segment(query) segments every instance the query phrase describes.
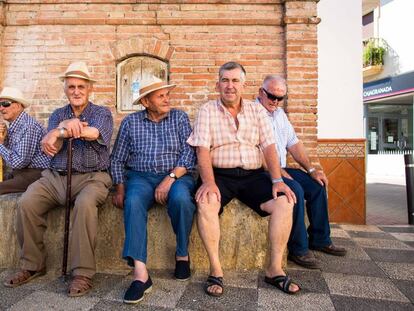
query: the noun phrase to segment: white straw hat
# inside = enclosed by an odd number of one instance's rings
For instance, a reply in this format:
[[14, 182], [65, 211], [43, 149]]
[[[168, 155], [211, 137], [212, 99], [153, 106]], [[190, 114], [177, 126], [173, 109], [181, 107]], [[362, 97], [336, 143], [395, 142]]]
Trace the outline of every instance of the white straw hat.
[[140, 95], [139, 96], [133, 103], [133, 105], [137, 105], [139, 104], [141, 99], [146, 96], [153, 92], [162, 89], [169, 88], [173, 88], [177, 85], [173, 84], [169, 84], [165, 81], [164, 81], [154, 76], [152, 76], [148, 78], [141, 81], [141, 86], [139, 91]]
[[8, 99], [12, 101], [17, 102], [23, 105], [24, 108], [28, 108], [30, 105], [30, 104], [29, 100], [25, 99], [22, 92], [18, 89], [10, 87], [4, 87], [0, 94], [0, 99]]
[[84, 79], [92, 82], [96, 82], [96, 80], [92, 79], [89, 72], [87, 65], [83, 62], [74, 62], [69, 65], [67, 69], [63, 75], [59, 77], [62, 82], [65, 78], [72, 77]]

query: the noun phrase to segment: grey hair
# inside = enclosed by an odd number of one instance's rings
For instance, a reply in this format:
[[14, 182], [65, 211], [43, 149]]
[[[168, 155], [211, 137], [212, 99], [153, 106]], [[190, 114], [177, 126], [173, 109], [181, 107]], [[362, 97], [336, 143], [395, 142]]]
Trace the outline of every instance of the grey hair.
[[221, 79], [224, 72], [224, 71], [228, 71], [236, 69], [240, 69], [241, 73], [240, 75], [240, 79], [244, 82], [246, 79], [246, 71], [242, 65], [236, 62], [230, 61], [232, 62], [228, 62], [222, 65], [219, 70], [219, 80]]
[[275, 81], [279, 84], [283, 84], [286, 88], [286, 81], [282, 76], [274, 74], [270, 75], [268, 75], [264, 78], [263, 82], [262, 87], [266, 89], [268, 83], [274, 81]]

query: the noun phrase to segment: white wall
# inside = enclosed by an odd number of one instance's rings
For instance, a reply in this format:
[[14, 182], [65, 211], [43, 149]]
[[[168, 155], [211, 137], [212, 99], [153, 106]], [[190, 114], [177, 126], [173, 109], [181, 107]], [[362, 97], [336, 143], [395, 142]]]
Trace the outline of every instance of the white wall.
[[400, 74], [414, 70], [414, 41], [412, 38], [412, 32], [414, 28], [414, 0], [381, 0], [381, 5], [376, 11], [378, 20], [375, 22], [377, 23], [375, 36], [384, 39], [388, 44], [390, 48], [384, 60], [384, 69], [379, 75], [375, 76], [375, 80], [385, 77]]
[[362, 77], [362, 0], [321, 0], [318, 4], [318, 16], [322, 19], [318, 27], [319, 73], [318, 118], [318, 138], [364, 138], [363, 130]]

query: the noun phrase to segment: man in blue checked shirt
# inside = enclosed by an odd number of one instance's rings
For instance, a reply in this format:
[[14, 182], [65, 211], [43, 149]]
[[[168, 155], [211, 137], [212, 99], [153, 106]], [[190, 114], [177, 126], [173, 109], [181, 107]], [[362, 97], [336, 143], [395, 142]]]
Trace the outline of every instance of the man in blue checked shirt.
[[[345, 256], [346, 249], [333, 244], [330, 237], [330, 229], [328, 213], [328, 203], [326, 189], [328, 179], [322, 170], [313, 167], [303, 144], [298, 138], [282, 107], [286, 96], [287, 88], [285, 79], [277, 75], [270, 75], [265, 78], [262, 86], [259, 90], [259, 95], [256, 102], [263, 105], [269, 113], [276, 139], [276, 146], [280, 159], [283, 181], [292, 189], [298, 201], [294, 207], [292, 228], [288, 244], [289, 253], [288, 258], [297, 264], [310, 269], [320, 269], [320, 263], [309, 250], [309, 248], [336, 256]], [[294, 159], [304, 170], [286, 167], [286, 159], [288, 151]], [[310, 224], [306, 231], [304, 217], [305, 199], [307, 214]]]
[[175, 275], [176, 279], [184, 281], [190, 278], [191, 273], [188, 252], [189, 235], [191, 231], [195, 206], [193, 198], [196, 183], [191, 173], [195, 170], [196, 159], [194, 149], [185, 142], [191, 133], [191, 126], [187, 115], [182, 111], [175, 109], [171, 109], [169, 101], [169, 92], [176, 85], [169, 85], [157, 78], [153, 77], [141, 83], [140, 95], [133, 104], [141, 103], [146, 109], [127, 116], [122, 122], [111, 157], [111, 172], [114, 184], [116, 184], [116, 194], [113, 199], [116, 206], [124, 209], [125, 238], [123, 256], [130, 266], [134, 267], [134, 279], [124, 296], [124, 303], [136, 303], [143, 299], [144, 293], [149, 292], [152, 286], [152, 282], [146, 267], [147, 255], [147, 217], [149, 208], [156, 202], [160, 204], [166, 204], [168, 212], [176, 238], [176, 262]]
[[89, 101], [89, 96], [92, 91], [92, 83], [96, 81], [91, 78], [86, 64], [82, 62], [75, 62], [70, 65], [61, 79], [64, 83], [64, 91], [70, 103], [54, 111], [49, 119], [48, 132], [42, 141], [43, 152], [52, 157], [49, 169], [43, 171], [40, 179], [31, 185], [19, 200], [17, 215], [17, 235], [21, 250], [20, 265], [22, 269], [10, 277], [3, 285], [10, 287], [15, 287], [27, 282], [40, 275], [45, 273], [46, 256], [43, 243], [43, 235], [46, 228], [46, 222], [47, 212], [53, 208], [64, 204], [66, 196], [67, 138], [73, 138], [72, 197], [74, 202], [71, 240], [69, 246], [69, 262], [73, 278], [69, 285], [68, 296], [73, 297], [85, 295], [92, 287], [92, 278], [95, 273], [95, 251], [98, 219], [97, 206], [104, 203], [108, 193], [108, 189], [112, 184], [110, 176], [107, 171], [109, 167], [109, 150], [113, 127], [113, 120], [109, 109], [95, 105]]
[[10, 122], [8, 130], [5, 123], [0, 123], [0, 156], [12, 170], [10, 178], [0, 183], [0, 194], [24, 192], [29, 185], [41, 177], [41, 172], [49, 166], [49, 157], [41, 151], [40, 141], [46, 133], [45, 128], [36, 120], [23, 110], [30, 106], [30, 102], [25, 98], [20, 90], [10, 87], [5, 87], [0, 94], [0, 112], [4, 120]]

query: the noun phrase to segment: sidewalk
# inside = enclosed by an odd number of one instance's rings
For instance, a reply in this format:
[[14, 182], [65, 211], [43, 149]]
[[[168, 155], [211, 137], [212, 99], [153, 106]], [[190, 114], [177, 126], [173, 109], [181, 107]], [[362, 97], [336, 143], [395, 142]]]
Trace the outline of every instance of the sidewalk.
[[[220, 298], [215, 298], [205, 295], [202, 286], [207, 274], [197, 271], [189, 282], [177, 282], [172, 277], [172, 271], [150, 271], [154, 284], [153, 290], [140, 304], [133, 306], [122, 304], [123, 293], [131, 281], [131, 276], [124, 272], [111, 271], [97, 274], [94, 279], [94, 290], [82, 298], [68, 298], [65, 293], [66, 284], [53, 272], [15, 289], [6, 288], [0, 285], [0, 310], [16, 310], [20, 311], [43, 310], [218, 310], [347, 310], [414, 310], [414, 226], [372, 226], [332, 225], [332, 236], [335, 244], [346, 246], [349, 252], [346, 257], [338, 258], [320, 253], [315, 253], [322, 261], [322, 270], [306, 270], [288, 261], [288, 273], [304, 288], [299, 296], [290, 296], [272, 288], [263, 282], [263, 272], [225, 272], [225, 294]], [[2, 269], [0, 275], [2, 280], [13, 271]]]

